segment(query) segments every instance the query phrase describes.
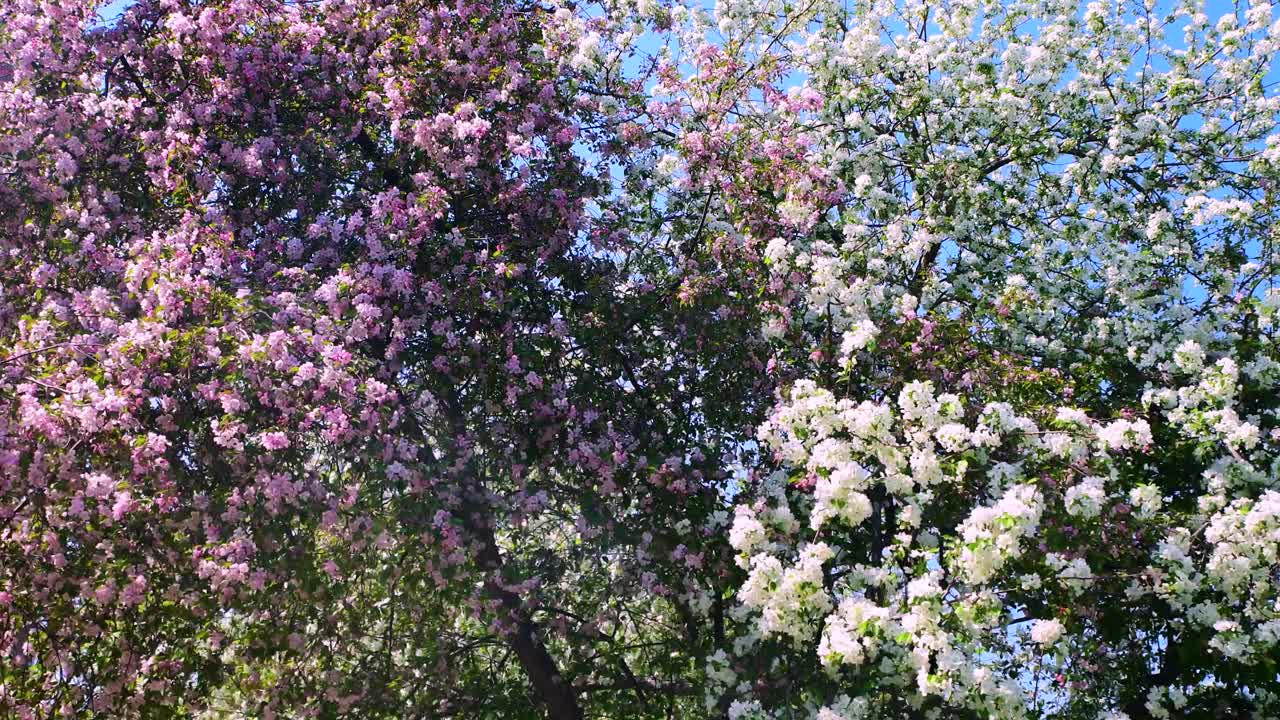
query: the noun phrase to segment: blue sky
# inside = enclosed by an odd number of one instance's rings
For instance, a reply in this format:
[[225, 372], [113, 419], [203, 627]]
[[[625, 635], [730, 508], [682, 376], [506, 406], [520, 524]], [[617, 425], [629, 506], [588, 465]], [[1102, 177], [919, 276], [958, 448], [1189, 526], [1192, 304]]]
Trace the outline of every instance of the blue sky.
[[134, 0], [111, 0], [99, 10], [99, 16], [105, 21], [111, 21], [120, 15], [126, 7], [132, 4]]

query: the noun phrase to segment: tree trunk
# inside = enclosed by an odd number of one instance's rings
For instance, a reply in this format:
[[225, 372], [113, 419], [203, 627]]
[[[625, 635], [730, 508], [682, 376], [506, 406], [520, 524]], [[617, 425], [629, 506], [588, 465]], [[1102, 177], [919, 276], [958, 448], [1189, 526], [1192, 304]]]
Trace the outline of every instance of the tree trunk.
[[553, 658], [537, 635], [536, 626], [529, 616], [520, 597], [504, 587], [501, 582], [502, 562], [492, 528], [482, 522], [474, 522], [468, 517], [468, 525], [480, 547], [477, 559], [488, 576], [482, 587], [489, 598], [499, 603], [501, 610], [506, 616], [503, 620], [512, 628], [505, 638], [514, 650], [525, 673], [547, 707], [549, 717], [553, 720], [581, 720], [584, 716], [573, 688], [560, 673]]

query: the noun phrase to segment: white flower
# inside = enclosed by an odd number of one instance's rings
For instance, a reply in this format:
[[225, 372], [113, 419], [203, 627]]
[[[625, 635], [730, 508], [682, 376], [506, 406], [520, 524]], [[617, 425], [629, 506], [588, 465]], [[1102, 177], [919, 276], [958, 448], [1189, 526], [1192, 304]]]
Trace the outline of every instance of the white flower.
[[1055, 619], [1051, 620], [1035, 620], [1030, 631], [1030, 636], [1033, 641], [1044, 647], [1050, 646], [1056, 643], [1061, 637], [1065, 630], [1064, 625], [1058, 620]]
[[913, 451], [910, 460], [912, 479], [921, 486], [925, 487], [943, 481], [942, 469], [934, 452], [928, 448], [918, 448]]
[[1136, 509], [1135, 516], [1141, 519], [1148, 519], [1154, 516], [1159, 511], [1163, 504], [1163, 499], [1160, 489], [1156, 486], [1149, 484], [1144, 484], [1131, 489], [1129, 493], [1129, 500]]
[[852, 698], [841, 694], [831, 705], [820, 708], [816, 720], [861, 720], [867, 717], [869, 703], [867, 698], [863, 696]]
[[814, 491], [814, 508], [811, 515], [811, 528], [818, 531], [828, 518], [840, 518], [851, 527], [856, 527], [871, 515], [872, 508], [870, 499], [857, 489], [865, 488], [868, 472], [857, 463], [846, 463], [826, 477], [819, 476]]
[[1199, 344], [1188, 338], [1175, 349], [1173, 358], [1176, 366], [1181, 370], [1187, 373], [1194, 373], [1199, 371], [1203, 366], [1206, 354]]
[[731, 703], [728, 712], [728, 716], [730, 720], [761, 720], [767, 717], [762, 707], [759, 702], [752, 700], [748, 701], [740, 700], [736, 700]]
[[579, 39], [577, 50], [571, 62], [576, 69], [585, 69], [595, 66], [602, 55], [598, 46], [602, 39], [599, 33], [591, 32], [584, 35]]
[[1087, 519], [1097, 517], [1100, 513], [1107, 496], [1104, 486], [1104, 478], [1097, 476], [1088, 476], [1081, 482], [1067, 490], [1064, 497], [1064, 503], [1069, 514]]
[[1082, 410], [1062, 407], [1057, 410], [1056, 419], [1060, 422], [1084, 426], [1088, 426], [1092, 424], [1086, 413]]
[[1148, 423], [1142, 419], [1131, 421], [1119, 419], [1099, 429], [1098, 436], [1110, 450], [1124, 450], [1143, 447], [1150, 444], [1152, 440], [1151, 431]]
[[810, 640], [817, 630], [817, 621], [833, 606], [823, 586], [823, 563], [832, 557], [833, 551], [824, 543], [810, 543], [802, 548], [794, 566], [784, 568], [777, 558], [767, 555], [758, 555], [751, 558], [748, 579], [739, 590], [738, 596], [745, 606], [761, 611], [758, 626], [762, 636], [785, 635], [799, 641]]
[[921, 421], [924, 425], [929, 425], [928, 419], [936, 417], [937, 411], [936, 402], [932, 383], [925, 381], [915, 381], [908, 384], [900, 391], [898, 401], [903, 417], [908, 420]]
[[863, 598], [847, 598], [842, 600], [837, 610], [827, 618], [818, 650], [818, 656], [823, 665], [829, 667], [843, 664], [860, 665], [879, 647], [879, 641], [872, 631], [885, 626], [890, 616], [890, 609], [879, 606]]
[[749, 554], [759, 545], [765, 541], [765, 527], [757, 518], [756, 514], [749, 506], [740, 505], [735, 508], [734, 520], [729, 533], [729, 541], [731, 546], [740, 553]]
[[876, 325], [869, 319], [863, 318], [850, 329], [843, 333], [840, 351], [842, 357], [846, 357], [859, 350], [866, 348], [876, 336], [879, 331]]
[[1020, 540], [1034, 532], [1039, 523], [1042, 510], [1041, 499], [1035, 485], [1025, 484], [1010, 487], [994, 506], [976, 508], [959, 528], [964, 544], [960, 555], [961, 571], [972, 583], [982, 583], [992, 578], [1009, 559], [1019, 557], [1022, 552]]
[[788, 261], [791, 255], [791, 246], [784, 238], [776, 237], [769, 241], [765, 249], [765, 258], [781, 272], [787, 271], [788, 267]]
[[964, 450], [970, 445], [972, 437], [968, 429], [960, 423], [948, 423], [938, 428], [935, 432], [935, 437], [942, 448], [949, 452], [958, 452]]
[[1092, 583], [1094, 577], [1091, 569], [1086, 560], [1082, 558], [1077, 558], [1065, 564], [1059, 572], [1059, 577], [1073, 594], [1077, 594]]

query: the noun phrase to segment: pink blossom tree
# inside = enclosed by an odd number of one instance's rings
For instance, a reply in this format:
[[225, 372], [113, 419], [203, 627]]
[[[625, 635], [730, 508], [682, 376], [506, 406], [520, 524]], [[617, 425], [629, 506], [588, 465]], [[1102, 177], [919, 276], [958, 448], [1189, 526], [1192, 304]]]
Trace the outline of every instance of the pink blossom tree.
[[[641, 559], [667, 540], [687, 504], [710, 504], [721, 467], [688, 407], [706, 380], [686, 376], [702, 351], [694, 327], [672, 331], [666, 283], [629, 284], [590, 231], [585, 204], [609, 178], [584, 165], [584, 153], [616, 158], [619, 114], [590, 103], [592, 93], [624, 98], [635, 90], [599, 87], [574, 65], [580, 18], [528, 4], [324, 2], [137, 2], [104, 27], [92, 3], [4, 2], [0, 218], [3, 229], [0, 547], [0, 707], [6, 715], [112, 717], [248, 712], [257, 716], [524, 716], [541, 706], [553, 717], [575, 718], [633, 693], [660, 693], [667, 712], [692, 691], [698, 672], [678, 658], [685, 624], [645, 632], [650, 650], [630, 651], [633, 636], [602, 627], [645, 624], [674, 600], [681, 574]], [[681, 567], [696, 570], [696, 536]], [[705, 322], [695, 308], [678, 322]]]

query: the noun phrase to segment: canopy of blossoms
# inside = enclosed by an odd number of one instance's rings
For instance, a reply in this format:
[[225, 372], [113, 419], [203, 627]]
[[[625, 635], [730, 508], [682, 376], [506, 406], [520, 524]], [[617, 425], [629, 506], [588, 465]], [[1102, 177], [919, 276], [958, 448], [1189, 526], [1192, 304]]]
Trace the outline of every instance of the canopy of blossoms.
[[474, 0], [138, 0], [126, 3], [0, 0], [0, 716], [20, 718], [722, 718], [726, 720], [1271, 718], [1280, 715], [1280, 122], [1280, 13], [1266, 3], [857, 0], [609, 0], [593, 3]]

